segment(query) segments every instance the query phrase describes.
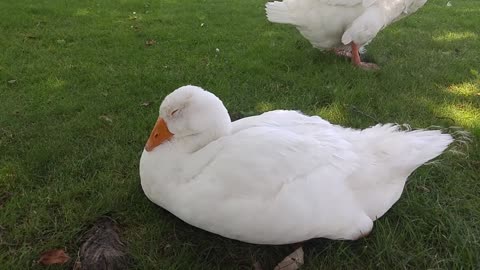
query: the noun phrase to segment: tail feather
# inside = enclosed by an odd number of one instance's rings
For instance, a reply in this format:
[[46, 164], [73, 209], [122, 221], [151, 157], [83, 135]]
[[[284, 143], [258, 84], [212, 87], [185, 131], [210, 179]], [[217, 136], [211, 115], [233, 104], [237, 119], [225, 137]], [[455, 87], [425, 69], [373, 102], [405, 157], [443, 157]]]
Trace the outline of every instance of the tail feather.
[[290, 24], [294, 24], [294, 22], [290, 16], [288, 6], [283, 2], [276, 1], [274, 2], [270, 2], [266, 3], [266, 11], [267, 19], [271, 22], [275, 23]]
[[418, 167], [440, 155], [453, 141], [452, 135], [443, 133], [439, 130], [412, 130], [407, 126], [407, 131], [402, 131], [402, 126], [390, 124], [387, 125], [378, 125], [362, 131], [363, 135], [369, 137], [366, 141], [370, 143], [370, 149], [372, 154], [377, 155], [379, 159], [390, 164], [395, 164], [396, 169], [401, 169], [409, 174]]
[[446, 134], [439, 130], [410, 130], [410, 127], [391, 124], [377, 125], [352, 134], [350, 140], [357, 151], [361, 156], [361, 165], [359, 171], [349, 179], [349, 183], [358, 201], [363, 207], [367, 215], [374, 220], [382, 216], [401, 196], [407, 178], [417, 168], [440, 155], [454, 140], [450, 134]]
[[466, 155], [468, 151], [469, 144], [473, 141], [471, 133], [461, 128], [462, 127], [453, 126], [446, 128], [442, 128], [438, 126], [432, 126], [428, 129], [439, 130], [443, 131], [442, 132], [450, 134], [453, 138], [453, 142], [452, 143], [449, 147], [447, 151], [449, 153], [455, 154]]

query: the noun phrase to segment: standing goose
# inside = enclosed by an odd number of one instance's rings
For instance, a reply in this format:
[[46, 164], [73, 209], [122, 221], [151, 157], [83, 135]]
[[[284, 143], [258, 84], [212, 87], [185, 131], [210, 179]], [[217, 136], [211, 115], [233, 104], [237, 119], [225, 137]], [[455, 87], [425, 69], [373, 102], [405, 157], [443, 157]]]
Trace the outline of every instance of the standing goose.
[[285, 244], [296, 243], [315, 238], [355, 240], [368, 234], [372, 229], [373, 221], [385, 214], [400, 197], [408, 176], [418, 167], [441, 154], [452, 141], [452, 137], [437, 130], [402, 131], [394, 124], [378, 125], [362, 130], [357, 130], [334, 125], [316, 116], [309, 117], [295, 111], [277, 110], [231, 122], [227, 109], [214, 94], [194, 86], [184, 86], [169, 94], [161, 104], [159, 117], [147, 142], [140, 161], [140, 175], [143, 191], [151, 201], [169, 211], [187, 223], [205, 230], [225, 237], [256, 244]]
[[365, 69], [378, 69], [376, 64], [362, 62], [359, 55], [359, 49], [371, 41], [383, 28], [400, 19], [415, 12], [427, 2], [427, 0], [285, 0], [281, 1], [269, 2], [265, 6], [268, 20], [275, 23], [290, 24], [295, 26], [300, 32], [317, 49], [333, 49], [336, 54], [351, 57], [354, 64]]

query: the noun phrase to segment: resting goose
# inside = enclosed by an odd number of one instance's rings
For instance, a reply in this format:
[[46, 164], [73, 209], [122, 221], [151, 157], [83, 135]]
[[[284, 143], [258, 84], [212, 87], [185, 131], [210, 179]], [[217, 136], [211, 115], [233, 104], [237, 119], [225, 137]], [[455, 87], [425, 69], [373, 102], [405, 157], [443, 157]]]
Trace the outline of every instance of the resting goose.
[[285, 244], [296, 243], [315, 238], [355, 240], [366, 235], [372, 230], [373, 222], [385, 214], [400, 197], [408, 176], [418, 167], [441, 154], [452, 141], [452, 137], [437, 130], [403, 131], [395, 124], [378, 125], [362, 130], [351, 129], [332, 124], [317, 116], [307, 116], [295, 111], [276, 110], [231, 122], [228, 112], [221, 100], [211, 93], [195, 86], [183, 86], [166, 96], [160, 107], [159, 117], [148, 139], [140, 161], [140, 175], [143, 191], [151, 201], [169, 211], [187, 223], [213, 233], [229, 238], [256, 244]]

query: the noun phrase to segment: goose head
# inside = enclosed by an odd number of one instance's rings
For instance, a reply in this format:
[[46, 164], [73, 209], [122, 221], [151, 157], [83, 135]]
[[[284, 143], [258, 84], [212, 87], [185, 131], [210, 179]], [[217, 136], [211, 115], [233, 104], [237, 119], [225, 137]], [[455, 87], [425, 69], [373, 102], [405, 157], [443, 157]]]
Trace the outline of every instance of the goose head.
[[145, 149], [148, 153], [154, 150], [160, 145], [165, 144], [181, 146], [182, 151], [189, 152], [194, 152], [211, 142], [223, 136], [230, 134], [231, 130], [231, 120], [227, 111], [221, 100], [213, 94], [197, 86], [188, 85], [177, 89], [167, 96], [165, 98], [160, 106], [159, 117], [145, 145]]

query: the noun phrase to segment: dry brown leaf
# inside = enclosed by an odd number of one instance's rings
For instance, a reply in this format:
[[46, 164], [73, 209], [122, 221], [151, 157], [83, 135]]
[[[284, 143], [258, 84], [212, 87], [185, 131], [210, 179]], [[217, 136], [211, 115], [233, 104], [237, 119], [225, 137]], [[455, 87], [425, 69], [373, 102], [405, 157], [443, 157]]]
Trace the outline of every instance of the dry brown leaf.
[[101, 115], [100, 117], [99, 115], [99, 119], [112, 123], [113, 122], [111, 118], [105, 115]]
[[304, 253], [302, 247], [301, 247], [297, 249], [278, 264], [277, 265], [274, 269], [275, 270], [296, 270], [300, 268], [304, 263]]
[[65, 252], [63, 249], [52, 249], [54, 250], [50, 250], [43, 253], [38, 261], [39, 264], [46, 265], [60, 264], [64, 264], [70, 260], [70, 257]]
[[146, 47], [147, 46], [151, 46], [156, 44], [156, 41], [152, 39], [148, 40], [145, 42]]

